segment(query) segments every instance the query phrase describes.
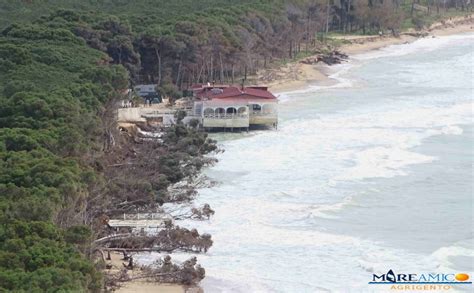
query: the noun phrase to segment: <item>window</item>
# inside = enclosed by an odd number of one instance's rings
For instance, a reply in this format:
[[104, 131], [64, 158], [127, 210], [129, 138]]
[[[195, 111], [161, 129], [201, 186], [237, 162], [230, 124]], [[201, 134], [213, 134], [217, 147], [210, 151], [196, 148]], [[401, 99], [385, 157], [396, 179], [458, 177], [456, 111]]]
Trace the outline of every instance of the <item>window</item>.
[[213, 116], [214, 114], [214, 109], [210, 108], [206, 108], [204, 111], [204, 116]]
[[222, 116], [220, 115], [225, 115], [226, 111], [224, 108], [217, 108], [215, 111], [216, 115]]
[[247, 109], [246, 107], [240, 107], [238, 110], [238, 114], [241, 115], [246, 115]]
[[229, 114], [236, 114], [237, 112], [237, 110], [233, 107], [229, 107], [228, 109], [227, 107], [226, 113]]

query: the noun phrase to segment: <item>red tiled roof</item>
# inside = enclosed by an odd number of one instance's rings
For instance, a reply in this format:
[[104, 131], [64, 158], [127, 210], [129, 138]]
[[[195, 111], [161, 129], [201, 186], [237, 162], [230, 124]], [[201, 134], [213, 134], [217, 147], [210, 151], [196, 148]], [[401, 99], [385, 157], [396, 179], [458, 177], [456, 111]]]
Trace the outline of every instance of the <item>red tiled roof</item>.
[[273, 94], [268, 91], [264, 89], [266, 87], [247, 87], [242, 89], [234, 86], [226, 87], [213, 88], [218, 90], [213, 92], [212, 88], [206, 87], [200, 90], [195, 91], [196, 97], [201, 99], [205, 98], [212, 99], [216, 99], [237, 98], [241, 97], [242, 98], [246, 98], [253, 97], [263, 99], [277, 99]]
[[244, 88], [244, 92], [249, 95], [254, 96], [261, 98], [268, 99], [276, 99], [276, 98], [272, 93], [267, 90], [258, 89], [254, 88]]

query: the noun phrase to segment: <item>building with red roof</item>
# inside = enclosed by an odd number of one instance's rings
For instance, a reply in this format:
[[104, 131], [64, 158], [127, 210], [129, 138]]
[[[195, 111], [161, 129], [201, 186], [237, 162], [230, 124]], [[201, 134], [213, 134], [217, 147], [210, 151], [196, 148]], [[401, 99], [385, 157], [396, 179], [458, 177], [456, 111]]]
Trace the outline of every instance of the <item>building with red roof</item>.
[[276, 127], [278, 120], [277, 104], [279, 100], [264, 86], [256, 86], [242, 87], [222, 85], [197, 85], [192, 87], [194, 99], [194, 115], [202, 117], [202, 124], [204, 128], [247, 128], [252, 125], [263, 125]]

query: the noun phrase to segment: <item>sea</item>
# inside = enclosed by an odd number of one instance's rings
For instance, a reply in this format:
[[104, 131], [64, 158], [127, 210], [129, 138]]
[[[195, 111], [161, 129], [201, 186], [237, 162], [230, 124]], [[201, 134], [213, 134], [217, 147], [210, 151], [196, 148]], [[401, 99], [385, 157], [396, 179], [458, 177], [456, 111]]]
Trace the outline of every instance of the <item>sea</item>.
[[[225, 151], [217, 156], [219, 162], [204, 172], [216, 185], [200, 189], [195, 204], [209, 203], [216, 213], [210, 221], [181, 223], [213, 235], [214, 244], [207, 254], [197, 255], [199, 263], [206, 269], [206, 278], [200, 283], [205, 292], [377, 292], [390, 291], [390, 285], [370, 285], [374, 274], [384, 274], [391, 270], [397, 274], [445, 274], [468, 273], [474, 279], [473, 202], [473, 162], [474, 142], [473, 103], [474, 33], [421, 39], [409, 44], [396, 45], [351, 57], [349, 62], [331, 67], [331, 78], [338, 82], [330, 86], [308, 86], [297, 91], [279, 94], [279, 122], [277, 130], [219, 134], [213, 136]], [[473, 285], [453, 285], [449, 292], [472, 292]]]

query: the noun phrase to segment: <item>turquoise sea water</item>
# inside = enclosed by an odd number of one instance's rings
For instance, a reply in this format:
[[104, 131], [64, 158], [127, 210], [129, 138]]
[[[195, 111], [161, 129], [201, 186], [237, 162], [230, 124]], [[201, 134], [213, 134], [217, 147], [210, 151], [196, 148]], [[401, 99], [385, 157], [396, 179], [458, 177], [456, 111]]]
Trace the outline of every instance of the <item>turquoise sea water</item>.
[[[387, 288], [368, 285], [373, 273], [382, 274], [391, 269], [397, 273], [474, 273], [473, 230], [473, 71], [474, 34], [420, 40], [414, 43], [396, 46], [354, 57], [349, 64], [335, 67], [333, 77], [340, 82], [331, 88], [310, 87], [299, 91], [280, 95], [279, 130], [217, 136], [225, 152], [219, 155], [219, 163], [205, 172], [219, 183], [214, 187], [200, 190], [197, 203], [209, 203], [217, 212], [210, 222], [197, 223], [199, 230], [213, 234], [214, 244], [207, 255], [199, 255], [198, 259], [207, 270], [207, 276], [202, 285], [206, 292], [378, 292]], [[456, 290], [472, 290], [472, 287], [456, 286]]]

